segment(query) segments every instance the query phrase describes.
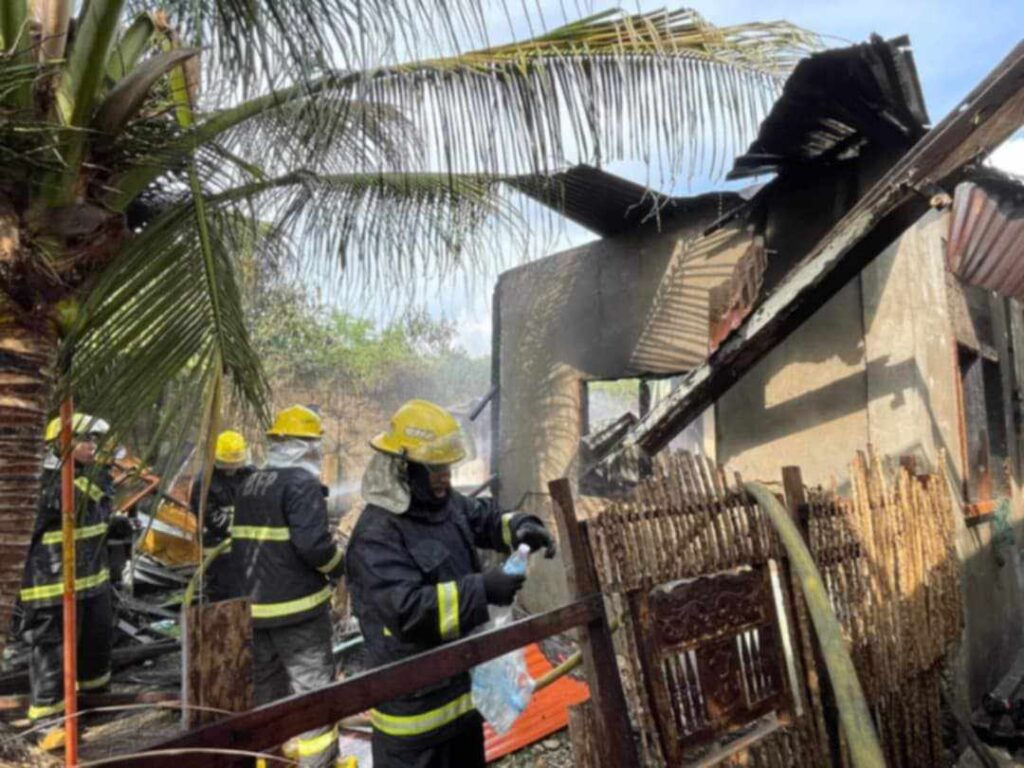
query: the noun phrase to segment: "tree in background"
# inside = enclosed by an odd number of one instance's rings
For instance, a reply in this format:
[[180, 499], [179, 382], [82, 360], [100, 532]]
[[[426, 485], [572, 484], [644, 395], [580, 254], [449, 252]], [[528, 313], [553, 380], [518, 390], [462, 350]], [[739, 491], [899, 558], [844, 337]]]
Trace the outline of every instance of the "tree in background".
[[0, 5], [0, 345], [0, 467], [6, 569], [0, 575], [0, 612], [10, 605], [35, 508], [44, 421], [63, 392], [72, 391], [83, 406], [106, 417], [121, 433], [158, 399], [172, 379], [182, 382], [168, 411], [203, 414], [208, 427], [215, 426], [225, 382], [262, 417], [267, 410], [267, 381], [246, 326], [233, 254], [246, 248], [268, 263], [315, 265], [321, 275], [353, 272], [366, 284], [405, 283], [468, 268], [489, 253], [473, 247], [509, 214], [495, 193], [508, 174], [541, 173], [571, 162], [664, 154], [682, 169], [696, 156], [721, 164], [731, 148], [748, 139], [781, 83], [781, 75], [817, 40], [785, 23], [716, 29], [689, 11], [632, 16], [608, 12], [501, 46], [487, 43], [485, 12], [505, 9], [468, 0], [163, 0], [4, 0]]
[[490, 385], [490, 362], [488, 357], [473, 357], [455, 345], [456, 330], [452, 323], [432, 319], [424, 310], [417, 310], [382, 326], [337, 308], [320, 306], [295, 285], [285, 285], [271, 291], [248, 311], [253, 346], [274, 389], [338, 390], [351, 396], [372, 399], [387, 413], [412, 396], [433, 399], [452, 404], [471, 400], [485, 394]]

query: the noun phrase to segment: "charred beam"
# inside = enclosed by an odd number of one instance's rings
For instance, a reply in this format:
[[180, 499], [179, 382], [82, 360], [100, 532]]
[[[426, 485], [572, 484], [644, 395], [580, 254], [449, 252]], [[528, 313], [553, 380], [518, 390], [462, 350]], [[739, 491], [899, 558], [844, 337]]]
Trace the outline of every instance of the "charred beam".
[[964, 167], [993, 150], [1024, 123], [1024, 43], [1020, 43], [971, 93], [965, 102], [928, 133], [841, 219], [776, 290], [702, 366], [690, 372], [665, 399], [658, 403], [625, 438], [624, 446], [638, 445], [650, 454], [657, 452], [832, 297], [928, 209], [928, 203], [914, 190], [950, 184]]
[[[363, 712], [374, 704], [408, 694], [528, 644], [595, 621], [604, 615], [600, 595], [591, 595], [557, 609], [496, 629], [463, 639], [306, 694], [296, 695], [216, 722], [155, 745], [150, 753], [146, 752], [104, 760], [101, 765], [140, 768], [180, 768], [184, 764], [196, 768], [245, 764], [238, 752], [257, 752], [270, 749], [299, 733], [321, 726], [335, 723], [345, 717]], [[210, 751], [219, 749], [234, 750], [236, 754], [215, 754]]]

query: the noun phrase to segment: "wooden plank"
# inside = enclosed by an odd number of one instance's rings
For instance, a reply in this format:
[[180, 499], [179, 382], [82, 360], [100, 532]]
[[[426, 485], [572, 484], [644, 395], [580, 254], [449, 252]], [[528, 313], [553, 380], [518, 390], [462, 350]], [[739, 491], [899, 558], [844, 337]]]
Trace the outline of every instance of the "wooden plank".
[[208, 750], [225, 749], [248, 752], [267, 750], [304, 731], [335, 723], [345, 717], [360, 713], [375, 704], [414, 692], [486, 661], [543, 639], [592, 622], [604, 614], [601, 595], [593, 594], [551, 611], [451, 643], [305, 694], [299, 694], [199, 728], [152, 746], [153, 752], [119, 756], [104, 762], [105, 766], [152, 768], [203, 768], [245, 764], [246, 759], [238, 755], [214, 754]]
[[[602, 746], [602, 765], [617, 768], [634, 768], [639, 765], [610, 629], [602, 601], [599, 613], [589, 621], [581, 637], [581, 644], [596, 728], [595, 741]], [[570, 593], [578, 599], [582, 595], [598, 593], [600, 588], [596, 571], [581, 523], [577, 519], [570, 485], [565, 477], [549, 483]]]
[[573, 765], [577, 768], [600, 768], [600, 762], [599, 757], [601, 750], [595, 739], [595, 727], [593, 709], [589, 700], [578, 704], [568, 707], [568, 730], [573, 753]]
[[824, 304], [927, 210], [930, 203], [916, 189], [931, 195], [940, 183], [952, 181], [966, 163], [994, 149], [1024, 123], [1024, 43], [1020, 43], [953, 112], [918, 142], [883, 178], [878, 181], [810, 252], [799, 265], [706, 363], [692, 371], [631, 430], [623, 445], [640, 445], [649, 455], [657, 452]]
[[224, 717], [224, 712], [244, 712], [252, 706], [253, 687], [252, 622], [249, 601], [245, 599], [235, 599], [186, 608], [187, 619], [183, 626], [188, 628], [185, 661], [186, 684], [184, 697], [188, 705], [185, 711], [186, 722], [189, 728]]

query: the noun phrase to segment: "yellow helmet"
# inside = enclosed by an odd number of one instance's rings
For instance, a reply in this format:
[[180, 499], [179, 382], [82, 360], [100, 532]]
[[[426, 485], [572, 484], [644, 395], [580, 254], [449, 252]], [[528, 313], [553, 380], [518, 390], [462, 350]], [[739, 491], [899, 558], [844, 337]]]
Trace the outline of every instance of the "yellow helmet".
[[292, 437], [316, 439], [321, 438], [323, 433], [322, 422], [320, 416], [310, 409], [300, 405], [294, 405], [278, 412], [276, 416], [274, 422], [267, 435], [273, 437]]
[[424, 400], [416, 399], [404, 403], [390, 419], [390, 430], [379, 434], [370, 441], [372, 447], [384, 453], [403, 456], [411, 462], [434, 465], [448, 465], [462, 461], [467, 455], [467, 446], [461, 426], [455, 417], [442, 407]]
[[[72, 431], [75, 436], [90, 434], [104, 435], [108, 433], [110, 428], [107, 421], [84, 413], [74, 413], [72, 419]], [[58, 417], [51, 420], [48, 424], [45, 431], [45, 442], [51, 442], [60, 438], [61, 421]]]
[[215, 448], [215, 460], [217, 465], [228, 468], [243, 466], [247, 460], [247, 446], [244, 438], [239, 432], [232, 430], [225, 430], [218, 435]]

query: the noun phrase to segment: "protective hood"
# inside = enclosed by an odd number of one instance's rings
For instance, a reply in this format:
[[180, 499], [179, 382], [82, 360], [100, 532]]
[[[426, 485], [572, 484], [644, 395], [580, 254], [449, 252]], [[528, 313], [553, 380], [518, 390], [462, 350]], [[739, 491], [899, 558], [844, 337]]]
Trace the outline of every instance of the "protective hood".
[[266, 468], [272, 469], [296, 467], [307, 471], [319, 479], [322, 471], [322, 448], [320, 440], [307, 440], [296, 438], [284, 438], [270, 441]]
[[403, 514], [409, 509], [411, 497], [406, 462], [404, 458], [375, 451], [362, 477], [361, 494], [366, 503], [381, 507], [395, 514]]

